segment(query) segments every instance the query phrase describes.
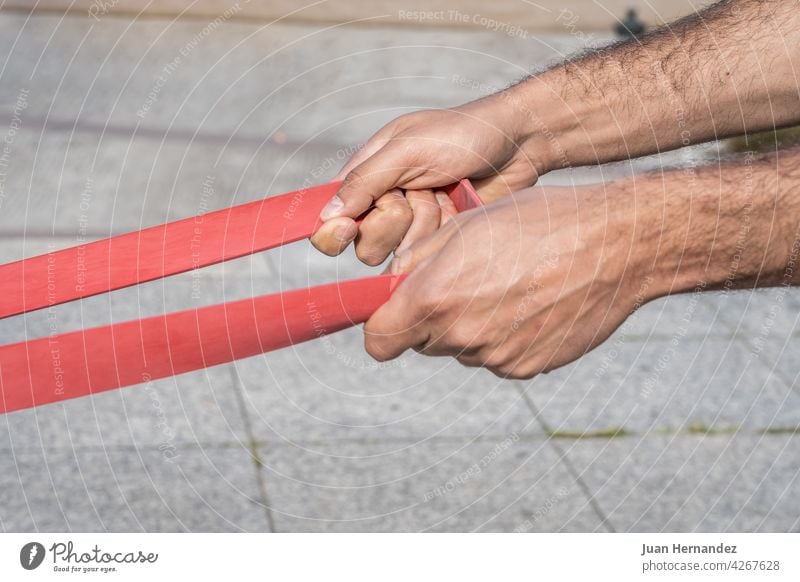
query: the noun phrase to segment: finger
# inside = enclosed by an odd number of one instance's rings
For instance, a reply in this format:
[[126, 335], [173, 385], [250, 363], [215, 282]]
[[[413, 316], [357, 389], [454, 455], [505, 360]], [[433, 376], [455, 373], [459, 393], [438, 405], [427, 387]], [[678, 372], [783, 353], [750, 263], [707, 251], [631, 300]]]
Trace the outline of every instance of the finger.
[[322, 224], [316, 233], [311, 237], [310, 242], [320, 251], [330, 256], [335, 256], [341, 254], [346, 248], [356, 237], [358, 233], [358, 225], [353, 219], [345, 217], [340, 217], [328, 221]]
[[445, 192], [436, 192], [435, 197], [440, 209], [440, 228], [458, 214], [458, 211], [452, 199]]
[[365, 349], [372, 357], [379, 361], [384, 361], [396, 358], [408, 349], [425, 344], [429, 337], [428, 325], [424, 311], [420, 309], [420, 304], [414, 301], [414, 294], [415, 283], [407, 279], [398, 288], [387, 303], [378, 309], [367, 322], [364, 327], [365, 339]]
[[475, 351], [476, 352], [464, 352], [457, 354], [452, 354], [463, 366], [468, 367], [480, 368], [486, 366], [485, 359], [479, 352]]
[[530, 179], [528, 173], [524, 173], [517, 176], [509, 176], [504, 173], [499, 173], [486, 178], [472, 180], [472, 184], [484, 204], [488, 204], [496, 200], [509, 195], [521, 189], [532, 186], [535, 181]]
[[438, 253], [450, 239], [457, 230], [456, 222], [450, 221], [443, 227], [418, 241], [407, 248], [397, 253], [389, 266], [389, 272], [393, 274], [409, 273], [424, 261]]
[[382, 263], [397, 246], [412, 224], [413, 217], [411, 208], [400, 190], [395, 189], [388, 192], [378, 199], [373, 210], [367, 214], [360, 226], [356, 241], [356, 254], [361, 261], [372, 266]]
[[346, 174], [338, 192], [321, 212], [320, 217], [323, 221], [342, 216], [356, 218], [370, 208], [374, 201], [393, 188], [398, 187], [403, 176], [408, 168], [407, 154], [402, 149], [387, 145]]
[[412, 213], [412, 221], [411, 225], [397, 248], [397, 252], [401, 251], [407, 248], [417, 241], [438, 230], [441, 222], [441, 213], [439, 203], [431, 190], [425, 190], [411, 191], [406, 191], [405, 196]]

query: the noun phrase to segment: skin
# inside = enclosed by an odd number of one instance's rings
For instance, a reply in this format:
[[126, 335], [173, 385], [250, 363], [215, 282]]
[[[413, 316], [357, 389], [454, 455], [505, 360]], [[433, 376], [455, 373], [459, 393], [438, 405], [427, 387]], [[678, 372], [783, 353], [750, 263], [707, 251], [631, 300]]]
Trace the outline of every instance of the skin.
[[[704, 141], [800, 123], [800, 4], [795, 0], [735, 0], [724, 2], [645, 37], [590, 53], [484, 99], [449, 110], [419, 112], [399, 118], [379, 131], [342, 171], [343, 187], [322, 215], [325, 224], [311, 241], [324, 253], [338, 254], [353, 240], [360, 259], [374, 266], [396, 251], [390, 270], [412, 274], [365, 326], [367, 351], [380, 361], [395, 357], [410, 347], [427, 354], [455, 356], [466, 365], [485, 366], [501, 376], [528, 378], [572, 361], [602, 342], [635, 308], [656, 297], [690, 290], [795, 284], [800, 155], [782, 151], [763, 160], [748, 156], [714, 167], [660, 172], [605, 184], [568, 188], [528, 187], [552, 169], [627, 159]], [[457, 216], [437, 189], [465, 176], [473, 180], [487, 207]], [[359, 230], [352, 219], [375, 205]]]
[[[800, 248], [800, 152], [784, 153], [779, 157], [749, 158], [689, 174], [682, 172], [661, 172], [603, 185], [576, 188], [536, 187], [518, 192], [498, 202], [454, 218], [440, 230], [409, 248], [392, 262], [391, 271], [411, 273], [390, 299], [365, 325], [367, 352], [380, 361], [394, 358], [410, 347], [428, 355], [452, 355], [465, 365], [486, 367], [501, 377], [528, 378], [569, 363], [603, 342], [630, 314], [647, 301], [669, 294], [697, 290], [751, 288], [755, 285], [794, 285]], [[688, 200], [673, 197], [674, 189], [690, 187], [694, 195]]]

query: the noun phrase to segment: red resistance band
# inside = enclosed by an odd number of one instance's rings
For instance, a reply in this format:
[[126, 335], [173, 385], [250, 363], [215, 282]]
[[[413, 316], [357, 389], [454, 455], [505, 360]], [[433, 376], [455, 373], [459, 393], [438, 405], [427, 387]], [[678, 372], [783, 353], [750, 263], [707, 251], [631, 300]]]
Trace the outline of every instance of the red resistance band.
[[[366, 321], [389, 297], [404, 276], [380, 275], [214, 305], [0, 346], [0, 414], [124, 387], [237, 360], [326, 335]], [[334, 182], [204, 214], [202, 222], [193, 217], [0, 266], [0, 319], [181, 273], [259, 252], [310, 237], [320, 227], [319, 213], [341, 184]], [[483, 205], [466, 179], [445, 189], [460, 212]], [[51, 363], [53, 346], [58, 348], [60, 364], [57, 375]]]

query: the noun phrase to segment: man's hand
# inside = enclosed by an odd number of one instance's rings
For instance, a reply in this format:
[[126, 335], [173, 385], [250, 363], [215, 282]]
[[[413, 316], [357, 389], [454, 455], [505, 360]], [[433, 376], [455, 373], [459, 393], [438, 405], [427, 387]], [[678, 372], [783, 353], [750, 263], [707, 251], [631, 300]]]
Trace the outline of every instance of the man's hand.
[[574, 189], [533, 187], [493, 204], [456, 217], [438, 231], [396, 256], [391, 266], [394, 272], [413, 271], [391, 298], [366, 324], [366, 350], [379, 361], [394, 358], [410, 347], [429, 355], [449, 355], [470, 366], [483, 366], [504, 377], [527, 378], [571, 362], [606, 339], [637, 306], [649, 298], [647, 281], [637, 255], [649, 216], [641, 208], [637, 214], [633, 196], [619, 187], [606, 192], [604, 186]]
[[[329, 255], [340, 254], [354, 238], [357, 256], [366, 264], [377, 265], [396, 249], [402, 249], [439, 228], [444, 219], [455, 211], [446, 195], [435, 190], [466, 177], [470, 178], [485, 202], [533, 184], [542, 170], [542, 151], [527, 152], [521, 147], [529, 141], [521, 131], [524, 125], [519, 118], [523, 113], [510, 102], [510, 98], [502, 93], [455, 109], [417, 112], [398, 118], [379, 131], [343, 169], [338, 178], [345, 180], [341, 190], [322, 214], [325, 224], [311, 240], [318, 249]], [[359, 228], [353, 219], [374, 206]]]
[[571, 362], [604, 341], [634, 310], [649, 300], [668, 294], [699, 290], [749, 288], [756, 286], [795, 285], [800, 277], [800, 150], [757, 158], [749, 154], [726, 164], [699, 169], [691, 173], [676, 171], [649, 174], [606, 184], [569, 188], [535, 187], [455, 217], [440, 229], [396, 256], [391, 271], [412, 273], [365, 325], [366, 350], [379, 361], [394, 358], [410, 347], [429, 355], [450, 355], [469, 366], [485, 366], [503, 377], [528, 378]]

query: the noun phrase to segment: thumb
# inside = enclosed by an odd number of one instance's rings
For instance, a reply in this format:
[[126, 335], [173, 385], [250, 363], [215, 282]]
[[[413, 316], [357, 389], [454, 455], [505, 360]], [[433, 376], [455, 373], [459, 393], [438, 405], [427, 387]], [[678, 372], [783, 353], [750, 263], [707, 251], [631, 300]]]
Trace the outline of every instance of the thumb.
[[409, 165], [400, 150], [390, 147], [384, 147], [351, 170], [346, 175], [338, 193], [331, 199], [321, 213], [320, 218], [324, 221], [339, 217], [356, 218], [370, 208], [375, 201], [387, 192], [399, 186], [404, 173], [408, 169]]
[[346, 163], [340, 170], [334, 178], [334, 181], [344, 180], [348, 173], [381, 150], [385, 146], [389, 140], [386, 138], [381, 138], [373, 137], [349, 159]]

